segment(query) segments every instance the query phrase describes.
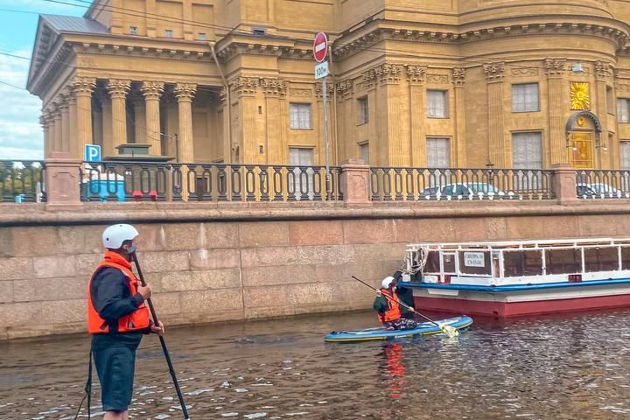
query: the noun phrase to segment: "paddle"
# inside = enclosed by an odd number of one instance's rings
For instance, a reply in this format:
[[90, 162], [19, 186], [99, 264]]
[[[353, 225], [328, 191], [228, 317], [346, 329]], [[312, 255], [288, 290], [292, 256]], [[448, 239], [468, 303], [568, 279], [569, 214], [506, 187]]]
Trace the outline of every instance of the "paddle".
[[[164, 338], [160, 334], [159, 338], [169, 370], [179, 401], [185, 420], [190, 420], [184, 400], [179, 385], [174, 369]], [[138, 272], [138, 276], [143, 286], [147, 286], [146, 285], [135, 251], [131, 255], [131, 256]], [[150, 298], [145, 301], [147, 301], [153, 321], [157, 326], [158, 320], [154, 307]]]
[[441, 324], [435, 321], [405, 304], [392, 297], [385, 295], [381, 294], [379, 290], [373, 287], [367, 283], [361, 280], [353, 275], [352, 278], [356, 280], [375, 291], [376, 293], [386, 297], [387, 299], [400, 305], [406, 308], [419, 315], [423, 318], [429, 321], [437, 326], [447, 335], [452, 338], [458, 336], [459, 332], [455, 328], [445, 324]]

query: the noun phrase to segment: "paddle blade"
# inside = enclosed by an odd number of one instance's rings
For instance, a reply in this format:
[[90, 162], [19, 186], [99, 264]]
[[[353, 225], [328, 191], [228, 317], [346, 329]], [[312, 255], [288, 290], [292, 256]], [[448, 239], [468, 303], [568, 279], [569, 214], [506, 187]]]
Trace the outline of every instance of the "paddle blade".
[[453, 338], [458, 336], [460, 334], [459, 333], [456, 328], [453, 327], [448, 325], [441, 325], [441, 329], [448, 337]]

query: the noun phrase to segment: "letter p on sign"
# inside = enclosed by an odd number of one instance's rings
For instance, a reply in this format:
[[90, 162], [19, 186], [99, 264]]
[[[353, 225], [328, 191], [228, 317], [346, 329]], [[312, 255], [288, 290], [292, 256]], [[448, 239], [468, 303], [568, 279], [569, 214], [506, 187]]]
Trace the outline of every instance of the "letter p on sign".
[[84, 160], [88, 162], [100, 162], [101, 160], [101, 146], [99, 145], [86, 144], [85, 147]]

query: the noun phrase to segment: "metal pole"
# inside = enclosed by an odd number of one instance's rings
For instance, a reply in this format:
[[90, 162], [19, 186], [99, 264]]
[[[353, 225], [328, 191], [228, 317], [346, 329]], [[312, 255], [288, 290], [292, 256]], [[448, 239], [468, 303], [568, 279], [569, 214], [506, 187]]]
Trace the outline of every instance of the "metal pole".
[[324, 124], [325, 157], [326, 172], [325, 176], [326, 180], [326, 195], [328, 201], [331, 197], [330, 178], [329, 151], [329, 137], [328, 130], [327, 95], [327, 77], [324, 77], [322, 81], [323, 93], [323, 102]]

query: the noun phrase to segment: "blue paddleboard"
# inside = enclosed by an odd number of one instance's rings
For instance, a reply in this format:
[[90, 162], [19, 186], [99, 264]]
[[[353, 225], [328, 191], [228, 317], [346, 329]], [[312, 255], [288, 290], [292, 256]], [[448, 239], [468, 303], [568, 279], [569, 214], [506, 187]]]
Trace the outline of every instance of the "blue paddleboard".
[[[333, 331], [324, 337], [325, 342], [350, 342], [376, 340], [391, 340], [400, 338], [429, 335], [442, 333], [442, 330], [435, 324], [427, 321], [419, 324], [417, 328], [406, 330], [388, 330], [382, 327], [377, 327], [364, 329], [345, 331]], [[471, 325], [473, 321], [471, 317], [463, 315], [462, 316], [439, 320], [435, 321], [441, 325], [447, 325], [458, 330], [464, 329]]]

